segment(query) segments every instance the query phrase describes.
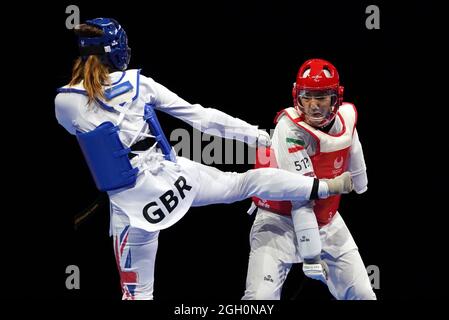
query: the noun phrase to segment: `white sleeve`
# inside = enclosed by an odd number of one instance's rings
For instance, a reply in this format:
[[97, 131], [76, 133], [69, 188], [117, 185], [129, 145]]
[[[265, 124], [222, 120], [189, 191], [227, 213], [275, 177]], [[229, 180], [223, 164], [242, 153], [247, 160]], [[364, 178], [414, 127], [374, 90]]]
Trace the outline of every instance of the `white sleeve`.
[[143, 81], [151, 82], [152, 91], [154, 91], [155, 107], [157, 109], [182, 120], [199, 130], [206, 133], [230, 139], [235, 139], [252, 144], [256, 142], [258, 135], [258, 127], [252, 125], [240, 119], [231, 116], [218, 110], [211, 108], [205, 108], [198, 104], [192, 104], [186, 101], [162, 85], [149, 78], [141, 76]]
[[349, 165], [348, 167], [352, 177], [354, 185], [354, 190], [359, 194], [363, 193], [367, 190], [368, 178], [367, 180], [366, 167], [363, 152], [362, 146], [359, 139], [358, 134], [356, 129], [353, 136], [352, 145], [350, 151]]
[[65, 128], [70, 134], [75, 135], [76, 133], [76, 129], [73, 124], [73, 122], [77, 117], [77, 110], [74, 106], [73, 100], [74, 96], [66, 93], [58, 93], [55, 99], [55, 115], [57, 120], [59, 124]]
[[[272, 148], [275, 152], [276, 160], [279, 168], [285, 170], [303, 175], [311, 176], [315, 177], [313, 166], [310, 158], [307, 152], [307, 140], [302, 135], [300, 131], [290, 126], [288, 117], [283, 116], [279, 121], [274, 131], [272, 141]], [[298, 209], [304, 206], [303, 210], [309, 210], [312, 206], [307, 206], [309, 201], [302, 202], [296, 201], [292, 202], [293, 209]]]

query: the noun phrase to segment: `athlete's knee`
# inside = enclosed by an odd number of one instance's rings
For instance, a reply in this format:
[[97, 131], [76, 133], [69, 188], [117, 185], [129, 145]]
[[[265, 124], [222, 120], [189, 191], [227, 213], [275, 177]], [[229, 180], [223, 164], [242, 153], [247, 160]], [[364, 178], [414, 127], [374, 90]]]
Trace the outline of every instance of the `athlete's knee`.
[[[303, 257], [304, 261], [311, 260], [319, 260], [320, 255], [322, 247], [318, 224], [314, 213], [311, 207], [306, 206], [296, 209], [292, 210], [292, 219], [294, 227], [295, 232], [298, 240], [298, 247], [300, 255]], [[310, 263], [317, 263], [315, 262], [307, 262]]]

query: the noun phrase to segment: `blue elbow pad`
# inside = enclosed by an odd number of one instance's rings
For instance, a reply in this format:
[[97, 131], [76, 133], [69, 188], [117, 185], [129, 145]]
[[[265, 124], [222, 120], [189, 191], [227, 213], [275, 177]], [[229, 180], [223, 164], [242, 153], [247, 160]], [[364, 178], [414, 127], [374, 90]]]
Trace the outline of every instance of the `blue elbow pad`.
[[96, 185], [99, 190], [104, 191], [108, 191], [134, 185], [137, 179], [138, 169], [131, 166], [128, 156], [131, 150], [124, 147], [118, 135], [119, 127], [115, 126], [110, 122], [104, 122], [94, 130], [85, 133], [77, 132], [76, 134], [78, 141]]

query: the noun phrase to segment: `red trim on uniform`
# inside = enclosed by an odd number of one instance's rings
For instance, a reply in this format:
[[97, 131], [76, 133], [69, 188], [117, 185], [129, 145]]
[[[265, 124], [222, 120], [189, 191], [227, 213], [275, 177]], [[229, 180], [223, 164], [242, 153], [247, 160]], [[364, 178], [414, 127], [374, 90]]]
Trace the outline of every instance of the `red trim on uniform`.
[[315, 177], [316, 177], [315, 172], [311, 171], [313, 172], [308, 172], [303, 174], [304, 176]]
[[304, 150], [304, 147], [302, 146], [294, 146], [296, 147], [292, 147], [288, 149], [289, 154], [290, 153], [294, 153], [298, 151]]
[[[265, 209], [278, 214], [290, 215], [291, 210], [292, 206], [290, 201], [278, 201], [264, 200], [255, 196], [252, 197], [253, 202], [257, 207]], [[255, 168], [265, 168], [267, 167], [278, 168], [278, 166], [274, 151], [270, 148], [266, 148], [262, 147], [257, 150], [256, 155], [256, 159]]]
[[135, 272], [130, 271], [128, 272], [123, 272], [123, 270], [120, 274], [120, 277], [123, 283], [126, 284], [133, 284], [138, 282], [137, 275], [137, 273]]
[[[335, 137], [339, 137], [343, 135], [346, 131], [346, 125], [344, 120], [342, 116], [339, 111], [338, 110], [337, 115], [342, 123], [343, 127], [339, 133], [335, 134], [328, 133], [321, 131], [321, 133], [330, 136]], [[302, 128], [304, 129], [314, 137], [317, 142], [319, 141], [318, 137], [312, 132], [308, 129], [301, 125], [299, 122], [305, 122], [302, 120], [299, 119], [301, 118], [295, 119], [291, 119], [293, 118], [289, 117], [292, 121]], [[319, 149], [318, 147], [318, 153], [319, 151], [320, 147]], [[286, 111], [285, 114], [286, 112], [288, 116], [288, 114]], [[320, 129], [315, 129], [318, 130]]]
[[275, 123], [273, 124], [277, 124], [278, 121], [280, 116], [283, 114], [285, 109], [282, 110], [277, 112], [273, 122]]
[[341, 114], [339, 113], [341, 112], [337, 112], [337, 116], [339, 117], [341, 122], [342, 122], [343, 127], [342, 129], [339, 133], [335, 134], [334, 134], [323, 132], [324, 134], [334, 137], [339, 137], [343, 135], [346, 131], [346, 125], [344, 120]]
[[128, 231], [121, 245], [120, 250], [120, 256], [124, 255], [123, 254], [124, 249], [127, 243], [127, 239], [128, 239], [129, 234]]
[[138, 284], [138, 273], [133, 271], [124, 271], [121, 267], [120, 263], [124, 248], [127, 241], [128, 235], [127, 234], [121, 246], [119, 246], [119, 237], [115, 235], [115, 244], [114, 248], [115, 254], [115, 258], [120, 278], [120, 282], [122, 291], [128, 300], [129, 299], [134, 300], [135, 298], [133, 294], [128, 290], [127, 284]]

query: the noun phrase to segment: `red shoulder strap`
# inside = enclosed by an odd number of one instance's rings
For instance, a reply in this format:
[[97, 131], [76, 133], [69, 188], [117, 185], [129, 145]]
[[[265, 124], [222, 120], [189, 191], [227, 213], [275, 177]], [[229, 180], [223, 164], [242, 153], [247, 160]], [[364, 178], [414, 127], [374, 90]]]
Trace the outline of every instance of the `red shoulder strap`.
[[280, 117], [285, 113], [285, 109], [280, 110], [282, 111], [278, 111], [275, 117], [273, 122], [275, 123], [273, 124], [277, 124]]

